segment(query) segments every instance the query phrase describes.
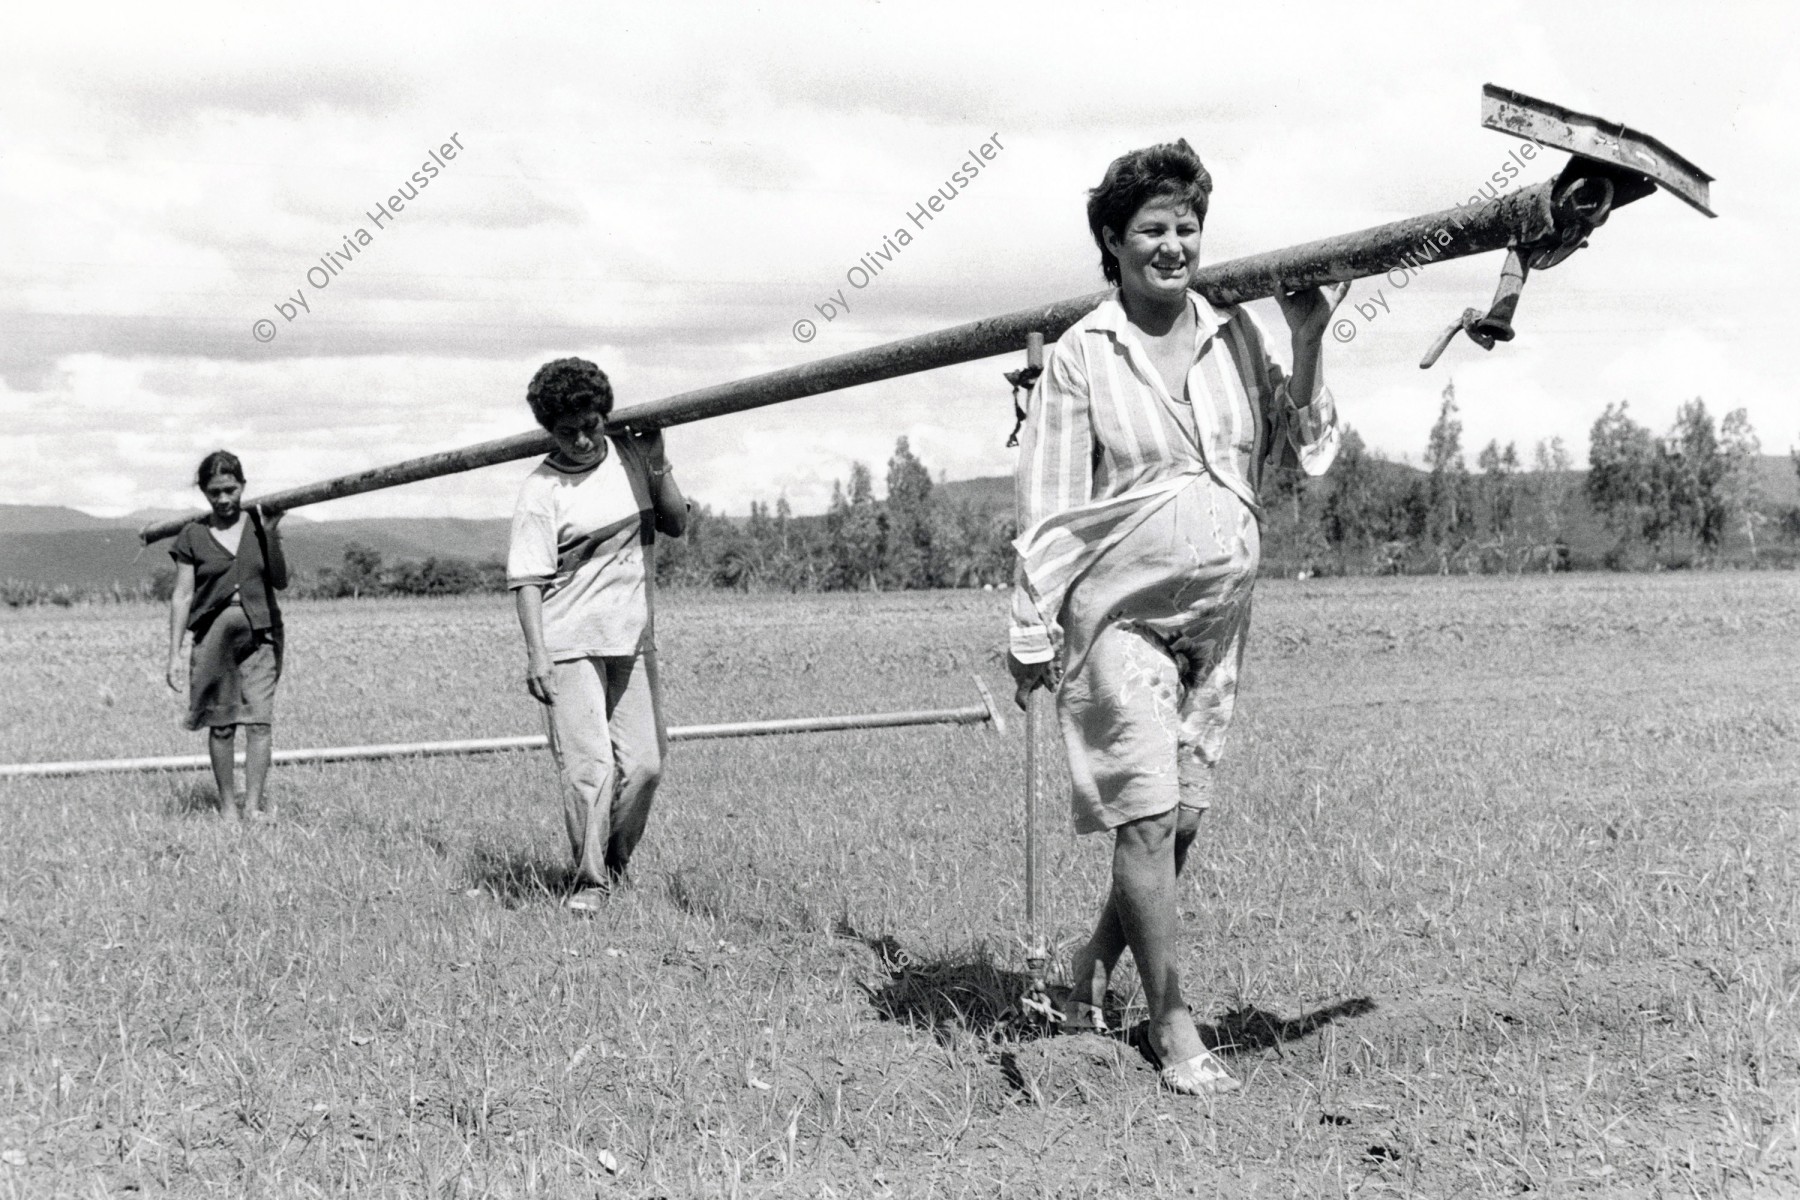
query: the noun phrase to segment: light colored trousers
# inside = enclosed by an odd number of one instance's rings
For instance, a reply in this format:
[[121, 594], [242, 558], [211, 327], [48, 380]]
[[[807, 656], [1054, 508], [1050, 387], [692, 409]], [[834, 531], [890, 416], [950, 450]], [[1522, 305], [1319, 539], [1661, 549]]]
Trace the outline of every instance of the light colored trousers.
[[555, 703], [546, 707], [546, 722], [562, 788], [565, 819], [579, 886], [605, 886], [623, 872], [644, 832], [668, 747], [660, 713], [654, 650], [631, 657], [592, 657], [554, 663]]

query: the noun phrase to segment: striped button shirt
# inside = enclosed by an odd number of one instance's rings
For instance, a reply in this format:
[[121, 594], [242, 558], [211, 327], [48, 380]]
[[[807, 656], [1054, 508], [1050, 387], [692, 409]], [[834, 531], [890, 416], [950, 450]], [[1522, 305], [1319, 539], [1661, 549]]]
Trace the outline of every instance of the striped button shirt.
[[1322, 385], [1304, 406], [1294, 403], [1279, 369], [1268, 356], [1260, 323], [1239, 305], [1216, 309], [1196, 293], [1188, 293], [1197, 322], [1186, 399], [1171, 396], [1115, 294], [1067, 330], [1051, 349], [1031, 399], [1016, 474], [1019, 567], [1013, 606], [1012, 651], [1024, 663], [1051, 659], [1062, 598], [1084, 570], [1184, 486], [1198, 482], [1229, 491], [1260, 519], [1258, 492], [1266, 465], [1295, 466], [1312, 476], [1325, 473], [1336, 454], [1338, 435], [1333, 399]]

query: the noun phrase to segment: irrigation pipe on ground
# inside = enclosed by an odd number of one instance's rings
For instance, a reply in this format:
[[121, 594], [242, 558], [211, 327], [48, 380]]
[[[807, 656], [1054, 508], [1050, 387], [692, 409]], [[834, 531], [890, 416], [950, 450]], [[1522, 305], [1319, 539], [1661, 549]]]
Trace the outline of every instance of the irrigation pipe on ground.
[[[958, 708], [800, 718], [672, 727], [667, 731], [670, 741], [683, 741], [945, 724], [989, 724], [1003, 735], [1006, 725], [985, 684], [976, 678], [983, 703]], [[543, 734], [519, 736], [321, 748], [278, 750], [271, 755], [274, 764], [331, 762], [488, 753], [546, 748], [547, 738]], [[206, 754], [76, 761], [0, 764], [0, 778], [48, 777], [202, 769], [211, 765]]]

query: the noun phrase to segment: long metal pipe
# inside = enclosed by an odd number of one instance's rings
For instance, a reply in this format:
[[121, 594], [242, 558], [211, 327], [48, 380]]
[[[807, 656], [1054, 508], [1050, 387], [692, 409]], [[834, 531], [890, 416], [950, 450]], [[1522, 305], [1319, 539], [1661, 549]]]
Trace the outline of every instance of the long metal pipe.
[[[1297, 289], [1385, 274], [1409, 262], [1444, 261], [1544, 239], [1560, 231], [1550, 180], [1489, 201], [1429, 214], [1202, 268], [1193, 286], [1212, 304], [1239, 303]], [[609, 432], [667, 427], [989, 357], [1023, 348], [1030, 332], [1054, 340], [1109, 293], [1097, 293], [1015, 312], [625, 408], [612, 414]], [[256, 498], [248, 502], [279, 511], [548, 453], [553, 445], [547, 433], [535, 431], [409, 460]], [[148, 524], [139, 533], [146, 544], [173, 535], [195, 515]]]
[[[940, 724], [976, 724], [993, 722], [1001, 733], [1005, 730], [983, 687], [984, 704], [947, 709], [787, 719], [673, 727], [667, 730], [670, 741], [683, 741]], [[541, 735], [284, 750], [272, 753], [274, 764], [329, 762], [486, 753], [546, 748], [547, 736]], [[65, 776], [198, 769], [210, 766], [207, 755], [176, 756], [10, 764], [0, 765], [0, 778]], [[237, 762], [245, 761], [240, 751]]]

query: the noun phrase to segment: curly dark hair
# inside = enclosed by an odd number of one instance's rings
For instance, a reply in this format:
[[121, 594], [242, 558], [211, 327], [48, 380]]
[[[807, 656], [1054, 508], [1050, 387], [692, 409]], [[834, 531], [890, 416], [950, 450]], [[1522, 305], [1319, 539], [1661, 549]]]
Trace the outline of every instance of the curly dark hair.
[[202, 459], [196, 474], [196, 486], [203, 490], [214, 476], [222, 474], [234, 477], [241, 486], [246, 480], [241, 462], [237, 456], [228, 451], [220, 449], [210, 453]]
[[1102, 230], [1109, 229], [1119, 237], [1134, 214], [1149, 201], [1167, 199], [1190, 206], [1203, 225], [1213, 181], [1198, 156], [1184, 138], [1172, 143], [1160, 144], [1123, 154], [1110, 164], [1101, 183], [1089, 192], [1087, 213], [1091, 234], [1101, 253], [1102, 272], [1109, 283], [1120, 284], [1120, 273], [1116, 257], [1106, 246]]
[[596, 412], [604, 419], [613, 408], [613, 394], [609, 379], [597, 365], [585, 359], [571, 357], [552, 361], [539, 368], [529, 385], [527, 399], [534, 417], [546, 431], [566, 417]]

